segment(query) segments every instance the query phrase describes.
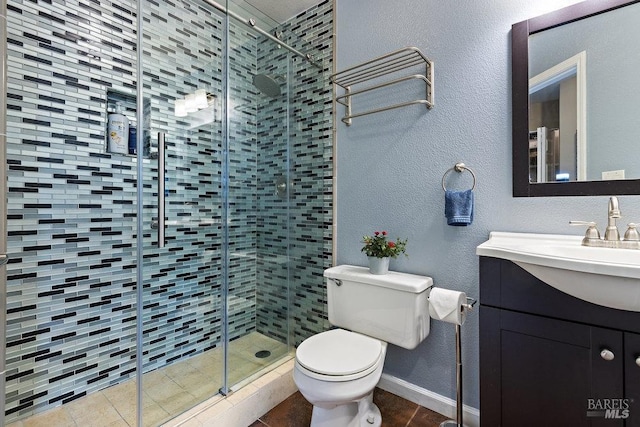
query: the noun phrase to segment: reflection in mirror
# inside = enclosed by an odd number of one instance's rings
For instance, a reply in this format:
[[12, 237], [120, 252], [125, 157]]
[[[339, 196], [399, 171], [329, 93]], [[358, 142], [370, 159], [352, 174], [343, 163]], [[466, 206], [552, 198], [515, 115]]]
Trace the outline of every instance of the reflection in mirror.
[[513, 196], [542, 196], [620, 194], [640, 194], [640, 165], [635, 154], [638, 118], [640, 114], [640, 79], [637, 72], [640, 68], [640, 55], [635, 54], [640, 36], [640, 1], [589, 0], [514, 25], [512, 29], [513, 127]]
[[[586, 94], [588, 98], [586, 130], [590, 137], [587, 147], [587, 173], [582, 177], [570, 173], [570, 180], [602, 180], [620, 178], [640, 178], [640, 164], [627, 154], [633, 147], [638, 134], [637, 119], [640, 115], [640, 103], [636, 102], [640, 91], [640, 81], [637, 77], [640, 66], [640, 55], [634, 54], [640, 41], [640, 4], [636, 4], [534, 34], [529, 37], [529, 76], [535, 76], [565, 59], [583, 52], [586, 57]], [[563, 126], [559, 126], [560, 131], [559, 140], [560, 147], [573, 144], [576, 128], [563, 132]]]
[[583, 51], [529, 79], [529, 130], [530, 169], [529, 178], [530, 182], [546, 182], [580, 180], [585, 180], [586, 173], [586, 95], [585, 91], [586, 73], [586, 52]]

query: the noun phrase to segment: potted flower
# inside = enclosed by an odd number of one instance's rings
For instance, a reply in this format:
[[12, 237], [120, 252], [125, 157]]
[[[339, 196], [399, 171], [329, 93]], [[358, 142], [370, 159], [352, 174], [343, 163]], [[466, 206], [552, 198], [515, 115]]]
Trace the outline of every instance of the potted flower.
[[364, 247], [360, 250], [367, 255], [371, 274], [387, 274], [390, 258], [395, 258], [404, 253], [407, 257], [406, 250], [407, 239], [403, 240], [398, 238], [394, 241], [388, 240], [388, 233], [385, 231], [376, 231], [373, 236], [364, 235], [363, 239]]

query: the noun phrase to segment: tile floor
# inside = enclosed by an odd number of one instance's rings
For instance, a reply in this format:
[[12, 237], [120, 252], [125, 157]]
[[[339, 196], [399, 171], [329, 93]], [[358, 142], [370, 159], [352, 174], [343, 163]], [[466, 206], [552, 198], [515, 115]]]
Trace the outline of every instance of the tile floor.
[[[381, 411], [382, 417], [382, 427], [438, 427], [442, 421], [447, 421], [447, 417], [378, 388], [374, 392], [374, 401]], [[310, 423], [312, 407], [298, 391], [290, 397], [253, 423], [250, 427], [308, 427]]]
[[[218, 348], [143, 375], [143, 391], [144, 426], [157, 426], [184, 412], [199, 403], [217, 394], [221, 384], [222, 362], [222, 350]], [[124, 383], [107, 388], [53, 409], [7, 425], [7, 427], [127, 427], [136, 425], [136, 380], [132, 379]], [[235, 384], [288, 354], [289, 350], [286, 345], [255, 332], [230, 342], [230, 357], [229, 374], [231, 384]], [[270, 357], [260, 358], [255, 357], [255, 353], [261, 350], [271, 351]]]

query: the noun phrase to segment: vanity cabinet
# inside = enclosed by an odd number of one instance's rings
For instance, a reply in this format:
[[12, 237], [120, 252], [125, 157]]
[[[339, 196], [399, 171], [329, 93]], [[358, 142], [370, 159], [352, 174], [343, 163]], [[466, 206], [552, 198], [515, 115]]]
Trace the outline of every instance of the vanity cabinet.
[[[586, 302], [563, 293], [542, 282], [512, 262], [504, 259], [480, 257], [480, 409], [481, 425], [485, 427], [564, 426], [640, 426], [640, 362], [640, 313], [611, 309]], [[607, 414], [615, 418], [605, 419], [605, 404], [614, 409]]]
[[624, 365], [625, 377], [625, 397], [630, 399], [633, 402], [630, 416], [627, 425], [636, 427], [640, 425], [640, 334], [625, 333], [624, 343], [625, 349]]

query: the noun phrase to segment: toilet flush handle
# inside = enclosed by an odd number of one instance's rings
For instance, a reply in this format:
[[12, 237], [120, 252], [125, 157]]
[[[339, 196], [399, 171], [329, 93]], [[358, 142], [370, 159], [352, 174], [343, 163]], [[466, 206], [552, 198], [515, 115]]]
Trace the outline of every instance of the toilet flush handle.
[[342, 280], [334, 278], [328, 278], [332, 281], [338, 286], [342, 286]]

